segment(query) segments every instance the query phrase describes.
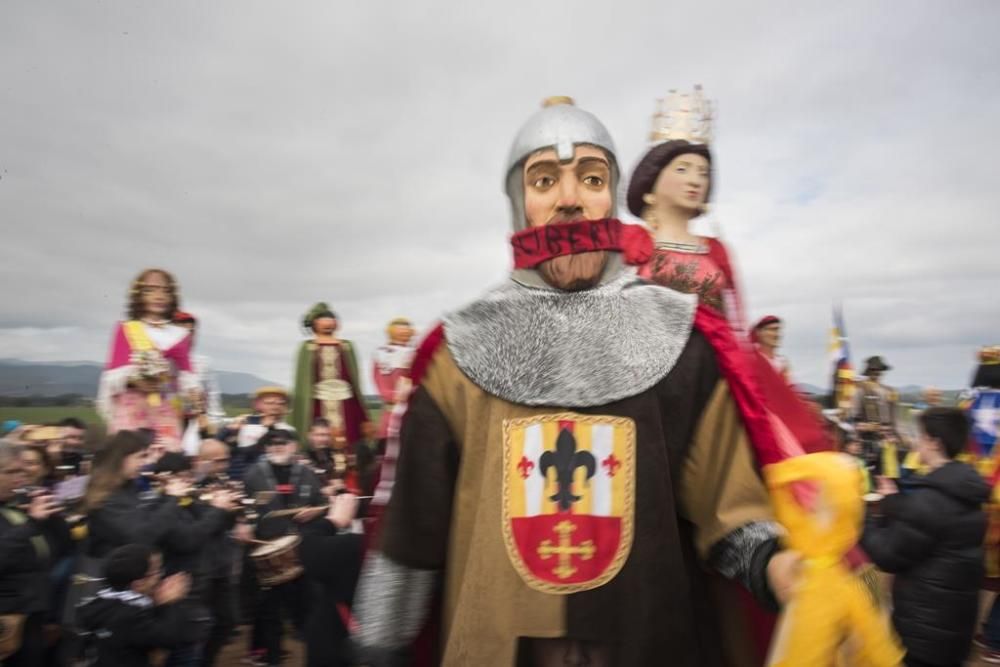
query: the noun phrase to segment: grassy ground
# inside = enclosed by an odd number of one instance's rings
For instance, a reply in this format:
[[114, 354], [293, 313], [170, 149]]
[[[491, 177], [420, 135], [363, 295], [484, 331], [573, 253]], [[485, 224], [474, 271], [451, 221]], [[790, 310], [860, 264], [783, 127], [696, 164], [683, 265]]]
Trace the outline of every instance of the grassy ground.
[[[27, 407], [0, 407], [0, 424], [8, 420], [16, 420], [26, 424], [48, 424], [57, 422], [62, 419], [69, 417], [79, 418], [89, 425], [88, 441], [92, 447], [96, 447], [104, 438], [105, 430], [103, 422], [98, 416], [93, 406], [31, 406]], [[246, 414], [251, 411], [244, 406], [234, 405], [224, 405], [224, 410], [229, 417]], [[369, 406], [368, 411], [369, 417], [375, 425], [379, 422], [380, 408]]]
[[[0, 422], [13, 419], [30, 424], [45, 424], [55, 422], [67, 417], [77, 417], [90, 424], [99, 424], [101, 420], [93, 406], [47, 406], [41, 407], [35, 406], [27, 407], [0, 407]], [[234, 416], [250, 412], [249, 408], [236, 406], [223, 406], [228, 416]]]
[[75, 417], [81, 419], [89, 424], [98, 424], [99, 419], [95, 410], [92, 406], [45, 406], [43, 407], [0, 407], [0, 422], [13, 419], [30, 424], [45, 424], [55, 422], [67, 417]]

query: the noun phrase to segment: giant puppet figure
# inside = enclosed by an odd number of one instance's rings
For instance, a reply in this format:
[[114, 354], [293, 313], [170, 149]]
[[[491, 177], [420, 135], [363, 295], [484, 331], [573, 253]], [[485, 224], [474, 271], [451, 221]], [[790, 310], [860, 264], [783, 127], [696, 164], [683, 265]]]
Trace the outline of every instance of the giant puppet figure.
[[700, 302], [715, 309], [729, 319], [735, 330], [742, 330], [745, 326], [742, 301], [727, 249], [719, 239], [697, 235], [690, 229], [692, 221], [703, 213], [712, 190], [712, 158], [709, 145], [712, 131], [712, 105], [704, 96], [699, 85], [691, 94], [674, 92], [658, 101], [650, 137], [652, 144], [634, 170], [627, 190], [627, 201], [630, 211], [644, 220], [654, 240], [655, 249], [651, 260], [638, 269], [641, 276], [681, 292], [696, 294]]
[[861, 437], [863, 449], [863, 457], [873, 476], [899, 477], [898, 452], [899, 437], [896, 428], [896, 417], [898, 398], [896, 390], [882, 383], [882, 376], [892, 368], [879, 355], [867, 358], [863, 374], [865, 378], [856, 388], [851, 416], [857, 430]]
[[[1000, 389], [1000, 344], [980, 348], [978, 355], [978, 364], [975, 370], [970, 389], [963, 395], [961, 404], [967, 408], [971, 427], [970, 449], [973, 462], [993, 489], [991, 501], [987, 506], [989, 522], [986, 543], [986, 565], [987, 587], [995, 591], [1000, 591], [1000, 446]], [[992, 650], [1000, 652], [1000, 601], [994, 603], [986, 625], [987, 643]]]
[[752, 457], [766, 464], [782, 458], [764, 415], [756, 406], [747, 382], [750, 373], [725, 320], [689, 295], [640, 281], [624, 262], [646, 259], [651, 250], [646, 232], [614, 220], [619, 168], [612, 141], [602, 123], [564, 98], [557, 98], [527, 121], [513, 143], [503, 180], [513, 210], [515, 268], [509, 280], [447, 317], [420, 345], [412, 367], [413, 390], [401, 424], [396, 461], [388, 451], [383, 476], [395, 480], [380, 526], [379, 550], [368, 557], [358, 597], [359, 646], [370, 664], [388, 664], [420, 628], [439, 576], [443, 579], [439, 659], [441, 665], [652, 665], [707, 667], [723, 664], [719, 625], [707, 592], [710, 571], [742, 583], [762, 601], [791, 582], [796, 555], [778, 550], [777, 527]]
[[143, 428], [155, 431], [157, 438], [169, 451], [181, 450], [182, 419], [180, 393], [186, 393], [191, 403], [199, 401], [200, 384], [191, 364], [190, 351], [191, 338], [189, 330], [170, 321], [179, 307], [178, 287], [172, 275], [162, 269], [147, 269], [140, 273], [130, 286], [127, 319], [116, 325], [108, 361], [99, 381], [97, 407], [111, 433], [125, 429], [133, 430]]
[[312, 337], [301, 344], [297, 357], [292, 412], [292, 424], [298, 433], [306, 434], [315, 419], [324, 418], [330, 423], [336, 445], [352, 445], [364, 437], [370, 437], [371, 430], [360, 387], [357, 362], [352, 342], [336, 337], [338, 320], [326, 303], [317, 303], [303, 318], [303, 327], [312, 333]]
[[414, 350], [410, 343], [414, 333], [411, 322], [405, 318], [397, 317], [390, 321], [386, 330], [388, 342], [377, 349], [373, 361], [373, 381], [383, 402], [377, 437], [382, 448], [387, 437], [392, 413], [397, 403], [405, 400], [410, 388], [409, 373]]
[[[743, 339], [746, 327], [743, 300], [729, 252], [720, 239], [694, 234], [692, 222], [705, 211], [714, 184], [711, 147], [713, 108], [697, 85], [691, 93], [672, 92], [658, 102], [650, 134], [651, 144], [634, 169], [627, 190], [627, 203], [631, 212], [645, 221], [654, 245], [653, 255], [639, 269], [639, 276], [677, 291], [696, 295], [700, 304], [717, 312], [729, 321], [754, 369], [754, 380], [765, 401], [769, 417], [779, 431], [793, 435], [791, 442], [796, 453], [829, 449], [831, 445], [814, 410], [801, 399], [787, 381], [787, 375], [776, 367], [773, 355]], [[765, 325], [780, 325], [776, 317], [760, 321]]]

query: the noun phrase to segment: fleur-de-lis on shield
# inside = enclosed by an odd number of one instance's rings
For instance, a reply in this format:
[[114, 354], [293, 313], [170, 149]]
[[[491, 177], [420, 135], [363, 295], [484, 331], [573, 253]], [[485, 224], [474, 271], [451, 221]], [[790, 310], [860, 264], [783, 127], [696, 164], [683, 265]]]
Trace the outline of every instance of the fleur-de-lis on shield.
[[554, 467], [556, 472], [557, 492], [548, 499], [557, 503], [560, 511], [568, 511], [574, 503], [580, 500], [581, 496], [573, 495], [572, 490], [573, 475], [577, 467], [583, 467], [587, 473], [585, 479], [589, 480], [596, 473], [596, 459], [588, 450], [577, 451], [577, 442], [572, 433], [567, 429], [562, 429], [557, 438], [554, 451], [544, 451], [539, 458], [539, 473], [546, 478], [548, 469]]

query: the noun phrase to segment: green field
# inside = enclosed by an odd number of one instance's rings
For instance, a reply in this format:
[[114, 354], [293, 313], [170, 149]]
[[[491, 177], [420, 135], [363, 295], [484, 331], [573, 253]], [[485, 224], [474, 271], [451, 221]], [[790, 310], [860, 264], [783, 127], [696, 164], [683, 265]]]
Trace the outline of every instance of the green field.
[[56, 422], [67, 417], [76, 417], [90, 424], [96, 424], [100, 422], [95, 409], [91, 406], [46, 406], [42, 407], [0, 407], [0, 422], [13, 419], [29, 424], [44, 424]]
[[[17, 420], [26, 424], [45, 424], [54, 423], [67, 417], [76, 417], [87, 423], [90, 427], [90, 440], [100, 440], [104, 435], [104, 425], [93, 406], [34, 406], [32, 407], [0, 407], [0, 423], [9, 420]], [[250, 409], [240, 406], [223, 405], [228, 416], [235, 416], [248, 413]], [[378, 423], [380, 412], [379, 407], [368, 405], [369, 417], [374, 423]]]
[[[95, 444], [101, 440], [105, 434], [104, 422], [98, 417], [96, 410], [93, 406], [34, 406], [30, 407], [0, 407], [0, 424], [4, 421], [14, 419], [26, 424], [48, 424], [57, 422], [67, 417], [77, 417], [89, 425], [88, 441]], [[230, 416], [248, 413], [247, 408], [231, 407], [226, 407], [226, 412]]]

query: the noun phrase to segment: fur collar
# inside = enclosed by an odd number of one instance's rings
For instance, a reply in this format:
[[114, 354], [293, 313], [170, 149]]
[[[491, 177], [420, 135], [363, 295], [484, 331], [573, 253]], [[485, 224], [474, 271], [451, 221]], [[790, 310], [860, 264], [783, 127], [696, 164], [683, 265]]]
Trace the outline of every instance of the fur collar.
[[518, 404], [584, 407], [601, 405], [641, 393], [658, 383], [673, 367], [690, 336], [697, 301], [695, 296], [684, 294], [637, 279], [633, 270], [624, 270], [618, 276], [590, 290], [569, 293], [549, 287], [527, 286], [513, 279], [488, 292], [483, 298], [443, 318], [447, 346], [460, 369], [483, 390], [505, 400]]

